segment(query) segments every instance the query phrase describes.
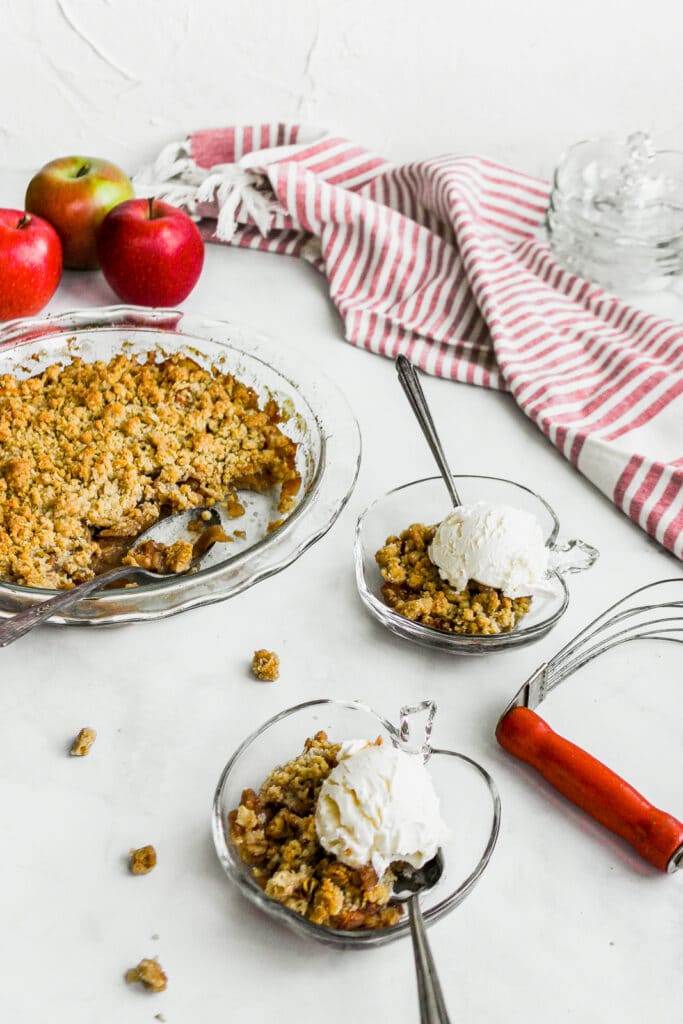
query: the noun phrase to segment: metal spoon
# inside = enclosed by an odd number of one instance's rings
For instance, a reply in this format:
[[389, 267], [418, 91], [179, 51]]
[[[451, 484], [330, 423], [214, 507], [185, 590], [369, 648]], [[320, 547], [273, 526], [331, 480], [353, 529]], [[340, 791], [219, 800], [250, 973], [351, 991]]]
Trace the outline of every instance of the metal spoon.
[[[449, 1019], [437, 973], [427, 938], [419, 902], [420, 893], [428, 891], [438, 882], [443, 872], [444, 864], [442, 852], [440, 848], [436, 855], [420, 869], [413, 868], [408, 865], [397, 875], [393, 889], [393, 899], [399, 902], [407, 902], [418, 985], [418, 994], [421, 1024], [451, 1024]], [[401, 897], [400, 892], [408, 894]]]
[[[163, 577], [179, 577], [185, 575], [197, 567], [214, 543], [202, 544], [202, 539], [209, 528], [221, 525], [220, 515], [215, 507], [190, 509], [157, 521], [144, 532], [133, 538], [126, 552], [146, 541], [153, 541], [168, 545], [179, 539], [186, 533], [190, 523], [196, 522], [198, 517], [205, 528], [197, 537], [193, 545], [193, 559], [187, 569], [177, 573], [162, 573], [136, 566], [120, 565], [101, 573], [69, 590], [60, 591], [57, 595], [16, 614], [10, 619], [0, 624], [0, 648], [8, 646], [47, 619], [72, 607], [82, 600], [117, 580], [137, 576], [152, 579]], [[203, 518], [206, 512], [211, 513], [208, 519]]]
[[453, 479], [447, 460], [416, 371], [413, 366], [405, 356], [399, 355], [396, 361], [396, 368], [400, 383], [406, 395], [435, 459], [454, 506], [456, 507], [462, 504], [456, 488]]

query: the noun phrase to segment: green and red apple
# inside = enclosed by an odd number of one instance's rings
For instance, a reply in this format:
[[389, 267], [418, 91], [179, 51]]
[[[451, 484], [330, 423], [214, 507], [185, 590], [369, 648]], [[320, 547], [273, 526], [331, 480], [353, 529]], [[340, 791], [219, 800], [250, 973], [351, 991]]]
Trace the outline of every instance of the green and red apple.
[[133, 187], [127, 175], [113, 163], [96, 158], [76, 156], [69, 156], [49, 161], [31, 180], [27, 189], [25, 203], [27, 211], [38, 215], [53, 225], [61, 240], [64, 266], [73, 269], [97, 269], [99, 265], [96, 243], [96, 232], [107, 213], [118, 204], [133, 197]]

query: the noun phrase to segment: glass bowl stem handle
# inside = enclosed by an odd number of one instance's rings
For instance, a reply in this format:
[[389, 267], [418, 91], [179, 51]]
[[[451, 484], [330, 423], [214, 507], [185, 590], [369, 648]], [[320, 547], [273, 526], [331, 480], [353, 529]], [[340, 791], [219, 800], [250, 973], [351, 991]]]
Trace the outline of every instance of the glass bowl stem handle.
[[580, 539], [572, 539], [562, 543], [555, 543], [549, 547], [548, 569], [563, 575], [585, 571], [593, 566], [599, 557], [599, 552], [596, 548]]
[[416, 704], [403, 706], [400, 710], [400, 727], [398, 737], [399, 745], [409, 753], [420, 754], [426, 763], [432, 751], [430, 742], [434, 719], [437, 709], [435, 702], [431, 700], [425, 700]]

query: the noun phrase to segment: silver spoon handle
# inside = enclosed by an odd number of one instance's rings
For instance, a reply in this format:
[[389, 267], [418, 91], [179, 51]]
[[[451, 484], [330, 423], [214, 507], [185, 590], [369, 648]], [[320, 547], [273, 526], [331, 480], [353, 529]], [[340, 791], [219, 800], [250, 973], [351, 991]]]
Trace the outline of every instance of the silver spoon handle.
[[0, 623], [0, 648], [6, 647], [24, 635], [42, 622], [56, 614], [67, 610], [89, 595], [116, 580], [131, 574], [135, 570], [128, 566], [114, 568], [57, 595], [14, 615], [12, 618]]
[[418, 994], [421, 1024], [450, 1024], [450, 1019], [447, 1012], [437, 973], [425, 931], [418, 896], [414, 894], [408, 902], [409, 917], [418, 985]]
[[396, 361], [396, 367], [399, 380], [431, 450], [450, 495], [453, 505], [457, 507], [462, 504], [453, 480], [451, 472], [416, 371], [405, 355], [399, 355]]

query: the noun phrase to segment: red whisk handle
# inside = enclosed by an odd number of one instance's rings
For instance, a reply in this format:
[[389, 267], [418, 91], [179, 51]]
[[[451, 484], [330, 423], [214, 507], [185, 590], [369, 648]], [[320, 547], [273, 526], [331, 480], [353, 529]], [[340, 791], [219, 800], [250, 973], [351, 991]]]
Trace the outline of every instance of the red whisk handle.
[[683, 823], [655, 807], [622, 778], [581, 748], [554, 732], [541, 717], [527, 707], [514, 707], [498, 723], [496, 734], [499, 743], [504, 749], [536, 770], [561, 794], [607, 828], [628, 842], [646, 861], [663, 871], [675, 869], [674, 857], [683, 850]]

